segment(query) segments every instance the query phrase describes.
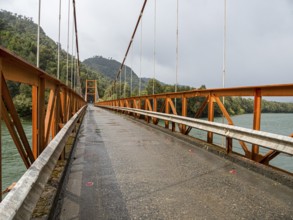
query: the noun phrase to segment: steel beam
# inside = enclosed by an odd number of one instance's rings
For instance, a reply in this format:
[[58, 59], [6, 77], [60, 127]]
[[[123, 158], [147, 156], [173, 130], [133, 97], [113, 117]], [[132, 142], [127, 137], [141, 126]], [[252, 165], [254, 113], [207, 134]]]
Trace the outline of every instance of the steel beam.
[[31, 164], [23, 147], [15, 129], [14, 126], [13, 122], [10, 117], [8, 112], [2, 99], [1, 100], [1, 104], [2, 110], [1, 108], [2, 117], [13, 140], [20, 155], [27, 169], [28, 168], [29, 168]]
[[[187, 106], [188, 104], [187, 99], [185, 95], [182, 95], [182, 116], [185, 117], [187, 116]], [[182, 134], [185, 134], [186, 130], [186, 125], [183, 125], [182, 123], [181, 128], [180, 130]]]
[[[10, 122], [8, 126], [13, 130], [14, 142], [17, 143], [19, 142], [21, 144], [17, 146], [25, 149], [25, 154], [29, 162], [28, 164], [29, 164], [33, 163], [35, 159], [34, 158], [32, 151], [23, 128], [17, 112], [14, 105], [7, 86], [4, 76], [2, 74], [2, 88], [1, 86], [2, 92], [2, 99], [5, 103], [2, 107], [2, 111], [7, 111], [6, 117], [7, 115], [8, 117], [9, 118], [3, 120], [6, 120], [6, 122]], [[9, 111], [9, 116], [8, 114]]]
[[[209, 95], [208, 104], [208, 121], [213, 122], [214, 120], [214, 98], [212, 94]], [[213, 134], [210, 130], [207, 135], [207, 142], [209, 143], [213, 143]]]
[[[153, 100], [153, 111], [156, 112], [157, 112], [157, 106], [158, 102], [157, 104], [157, 98], [154, 97]], [[153, 117], [152, 120], [153, 120], [153, 124], [158, 124], [158, 119]]]
[[[256, 89], [255, 91], [254, 100], [254, 110], [253, 125], [253, 129], [256, 130], [260, 130], [261, 120], [261, 91], [260, 89]], [[258, 160], [259, 151], [259, 147], [257, 145], [253, 144], [252, 146], [252, 150], [251, 159], [256, 161], [257, 160]]]
[[[246, 96], [255, 97], [255, 90], [260, 90], [263, 97], [268, 97], [277, 96], [288, 97], [293, 96], [293, 84], [277, 84], [275, 85], [254, 86], [246, 87], [223, 88], [213, 89], [195, 90], [173, 93], [166, 93], [144, 96], [135, 97], [137, 98], [144, 99], [152, 97], [158, 99], [164, 99], [167, 97], [172, 99], [176, 98], [179, 99], [183, 96], [187, 98], [202, 97], [206, 97], [212, 94], [217, 97]], [[105, 101], [97, 103], [99, 105], [108, 105], [110, 101]], [[121, 100], [129, 99], [133, 99], [131, 98], [125, 98]]]
[[[165, 102], [165, 113], [168, 114], [169, 114], [170, 110], [169, 106], [168, 97], [166, 97]], [[165, 128], [169, 129], [169, 120], [165, 120]]]
[[38, 141], [38, 86], [32, 86], [32, 149], [35, 160], [37, 158], [39, 154]]

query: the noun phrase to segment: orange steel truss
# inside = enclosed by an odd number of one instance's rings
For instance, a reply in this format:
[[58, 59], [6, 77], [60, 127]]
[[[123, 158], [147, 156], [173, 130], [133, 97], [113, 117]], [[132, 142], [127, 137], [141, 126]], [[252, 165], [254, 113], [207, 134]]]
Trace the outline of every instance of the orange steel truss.
[[97, 81], [95, 80], [86, 80], [85, 98], [85, 99], [88, 103], [89, 100], [88, 99], [89, 97], [87, 96], [92, 96], [94, 98], [93, 103], [96, 102], [98, 94], [97, 93]]
[[[234, 125], [233, 121], [224, 105], [222, 101], [222, 97], [233, 97], [237, 96], [242, 97], [254, 97], [253, 130], [260, 130], [261, 120], [261, 105], [262, 97], [266, 96], [271, 97], [275, 96], [292, 97], [293, 95], [293, 84], [284, 84], [280, 85], [254, 86], [246, 87], [225, 88], [217, 89], [195, 90], [182, 92], [151, 95], [136, 97], [126, 98], [118, 100], [112, 100], [97, 102], [95, 106], [111, 106], [132, 108], [148, 110], [151, 111], [177, 115], [177, 111], [174, 102], [176, 100], [180, 100], [182, 104], [181, 115], [187, 117], [188, 99], [198, 97], [204, 97], [204, 101], [201, 103], [201, 107], [197, 109], [194, 117], [199, 119], [205, 108], [208, 108], [208, 121], [214, 121], [215, 105], [216, 103], [230, 126]], [[270, 161], [280, 153], [273, 150], [262, 156], [259, 152], [259, 146], [252, 145], [251, 150], [244, 142], [240, 141], [240, 144], [244, 152], [245, 157], [264, 164], [268, 165]], [[183, 124], [178, 126], [180, 133], [188, 135], [192, 128]], [[232, 152], [232, 138], [226, 138], [226, 152], [228, 153]], [[213, 144], [213, 132], [207, 132], [207, 142]], [[170, 128], [169, 121], [165, 121], [165, 128]], [[139, 118], [141, 117], [139, 114], [133, 113], [127, 113]], [[148, 122], [150, 122], [150, 117], [144, 115], [144, 119]], [[153, 124], [158, 124], [158, 119], [152, 118]], [[161, 109], [158, 109], [158, 99], [162, 104]], [[172, 131], [175, 131], [175, 125], [173, 122], [171, 126]], [[288, 135], [292, 132], [288, 131]]]
[[[1, 116], [7, 127], [21, 157], [26, 167], [28, 168], [40, 154], [63, 126], [80, 108], [86, 104], [83, 98], [58, 80], [49, 75], [45, 72], [31, 65], [2, 48], [0, 48], [0, 83], [1, 87], [0, 92], [2, 99], [1, 98], [0, 108]], [[29, 143], [14, 105], [6, 83], [7, 80], [32, 86], [32, 147]], [[48, 103], [46, 103], [45, 95], [45, 91], [49, 91], [49, 96]]]

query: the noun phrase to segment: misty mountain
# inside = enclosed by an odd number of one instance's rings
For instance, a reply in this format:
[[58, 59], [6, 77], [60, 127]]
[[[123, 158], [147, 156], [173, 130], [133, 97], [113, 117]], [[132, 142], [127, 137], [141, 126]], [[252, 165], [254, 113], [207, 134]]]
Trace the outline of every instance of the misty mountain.
[[[95, 56], [84, 60], [83, 63], [84, 64], [89, 67], [94, 71], [98, 72], [109, 78], [113, 80], [115, 79], [119, 69], [121, 65], [121, 63], [111, 58], [105, 58], [101, 56]], [[129, 86], [131, 86], [131, 74], [132, 76], [132, 88], [135, 89], [139, 87], [139, 78], [137, 74], [128, 66], [124, 66], [121, 73], [121, 78], [122, 84], [125, 80], [125, 74], [126, 76], [126, 81]], [[141, 78], [141, 88], [142, 90], [146, 88], [147, 84], [150, 79], [148, 78]], [[118, 81], [120, 81], [120, 77], [118, 77]]]

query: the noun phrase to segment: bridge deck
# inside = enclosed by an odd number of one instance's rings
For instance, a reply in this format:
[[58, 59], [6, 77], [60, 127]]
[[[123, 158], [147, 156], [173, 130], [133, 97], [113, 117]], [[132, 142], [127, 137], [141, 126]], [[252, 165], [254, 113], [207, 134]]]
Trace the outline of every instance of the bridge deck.
[[293, 190], [278, 183], [257, 174], [224, 159], [199, 148], [195, 148], [184, 142], [164, 133], [105, 110], [89, 106], [80, 131], [67, 185], [64, 196], [60, 219], [211, 219], [293, 219]]

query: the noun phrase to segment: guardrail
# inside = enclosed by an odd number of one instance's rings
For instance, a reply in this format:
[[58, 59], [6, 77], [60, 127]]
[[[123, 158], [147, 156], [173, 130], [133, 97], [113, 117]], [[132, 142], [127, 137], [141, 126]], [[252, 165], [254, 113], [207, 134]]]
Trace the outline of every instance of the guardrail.
[[[157, 125], [160, 117], [150, 116], [150, 112], [145, 115], [138, 111], [142, 110], [146, 110], [155, 114], [159, 112], [168, 114], [168, 118], [179, 115], [185, 117], [190, 116], [187, 113], [189, 103], [191, 99], [196, 102], [197, 106], [194, 118], [199, 118], [207, 108], [207, 118], [209, 122], [214, 122], [215, 110], [216, 106], [227, 121], [227, 124], [233, 127], [235, 125], [226, 108], [224, 102], [225, 97], [253, 97], [253, 118], [251, 134], [255, 131], [260, 131], [261, 126], [262, 106], [262, 97], [293, 97], [293, 84], [282, 84], [280, 85], [271, 85], [229, 88], [195, 90], [173, 93], [169, 93], [141, 96], [111, 100], [102, 101], [95, 103], [96, 106], [105, 107], [118, 107], [123, 108], [117, 111], [125, 112], [139, 118], [143, 118], [148, 122], [152, 121], [153, 124]], [[233, 144], [232, 139], [238, 139], [242, 151], [240, 154], [247, 158], [263, 164], [267, 165], [283, 151], [281, 146], [277, 147], [277, 143], [271, 147], [269, 151], [264, 153], [260, 150], [260, 146], [271, 146], [271, 137], [276, 136], [269, 134], [260, 142], [250, 141], [254, 138], [250, 135], [248, 140], [242, 138], [240, 134], [232, 133], [233, 130], [229, 126], [229, 132], [218, 133], [207, 128], [207, 137], [206, 141], [211, 144], [214, 144], [214, 134], [226, 136], [226, 149], [227, 153], [231, 152], [238, 153], [233, 150]], [[164, 120], [165, 128], [169, 129], [171, 124], [172, 131], [176, 130], [176, 122], [179, 130], [182, 134], [188, 135], [194, 127], [187, 123], [170, 121], [166, 118], [160, 120]], [[293, 137], [292, 131], [288, 131], [288, 136], [284, 139], [289, 140]], [[136, 109], [137, 112], [130, 112], [130, 109]], [[248, 146], [248, 143], [252, 143], [252, 147]]]
[[[250, 129], [214, 122], [212, 122], [175, 115], [148, 111], [144, 110], [121, 107], [115, 107], [105, 106], [105, 108], [122, 111], [130, 113], [138, 114], [158, 119], [175, 123], [182, 125], [186, 125], [191, 127], [221, 135], [226, 137], [231, 138], [249, 143], [254, 144], [273, 150], [291, 155], [293, 155], [293, 138], [281, 135], [279, 135], [267, 132]], [[227, 146], [227, 152], [229, 147]]]
[[[49, 75], [42, 70], [28, 63], [22, 59], [14, 55], [5, 49], [0, 47], [0, 95], [1, 99], [0, 106], [0, 114], [7, 127], [17, 149], [26, 167], [29, 168], [43, 151], [45, 150], [51, 140], [52, 140], [75, 113], [79, 111], [86, 103], [82, 96], [55, 78]], [[30, 86], [32, 93], [31, 97], [32, 101], [31, 107], [32, 109], [32, 145], [30, 146], [27, 135], [25, 133], [20, 118], [18, 114], [8, 87], [7, 81], [23, 84]], [[2, 192], [2, 166], [3, 160], [0, 162], [0, 188]], [[0, 131], [0, 149], [2, 145], [1, 136], [1, 128]], [[2, 151], [0, 151], [0, 158], [2, 159]]]
[[10, 192], [3, 200], [0, 204], [0, 219], [30, 219], [33, 212], [36, 204], [57, 162], [64, 148], [67, 139], [72, 132], [75, 127], [76, 123], [85, 111], [86, 106], [84, 106], [67, 122], [54, 138], [48, 145], [41, 154], [25, 173]]

